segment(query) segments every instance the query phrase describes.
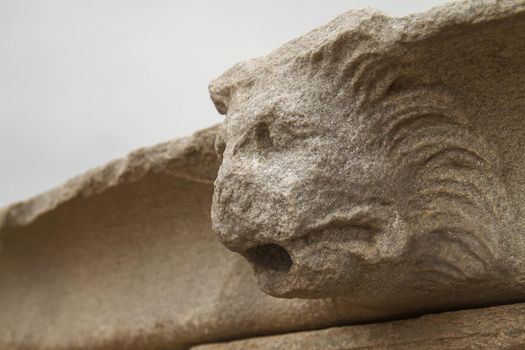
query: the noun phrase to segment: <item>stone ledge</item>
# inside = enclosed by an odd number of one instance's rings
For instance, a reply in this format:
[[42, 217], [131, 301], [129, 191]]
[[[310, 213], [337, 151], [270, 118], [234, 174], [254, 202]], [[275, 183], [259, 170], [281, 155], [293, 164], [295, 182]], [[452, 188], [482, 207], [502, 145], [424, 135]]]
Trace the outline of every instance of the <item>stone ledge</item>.
[[39, 217], [76, 198], [87, 198], [95, 195], [122, 184], [138, 180], [149, 174], [167, 174], [171, 176], [209, 183], [213, 183], [219, 165], [213, 147], [216, 132], [218, 125], [198, 131], [194, 135], [166, 142], [150, 147], [140, 148], [130, 153], [125, 157], [111, 161], [104, 165], [92, 169], [71, 179], [63, 184], [27, 200], [15, 203], [5, 208], [0, 208], [0, 233], [9, 227], [15, 227], [29, 225]]
[[418, 318], [374, 324], [331, 328], [323, 330], [255, 338], [219, 344], [212, 344], [194, 347], [193, 350], [239, 350], [243, 349], [262, 350], [274, 350], [279, 349], [296, 350], [324, 349], [322, 350], [357, 349], [378, 350], [382, 349], [397, 350], [417, 350], [421, 349], [430, 350], [455, 349], [459, 350], [500, 349], [525, 349], [525, 304], [515, 304], [502, 306], [426, 315]]

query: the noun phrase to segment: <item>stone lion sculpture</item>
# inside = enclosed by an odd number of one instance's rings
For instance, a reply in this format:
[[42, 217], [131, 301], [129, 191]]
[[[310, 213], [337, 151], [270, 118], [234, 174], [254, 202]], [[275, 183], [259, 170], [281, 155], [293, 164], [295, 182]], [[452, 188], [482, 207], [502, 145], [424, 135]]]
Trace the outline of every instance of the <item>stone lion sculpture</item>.
[[[497, 109], [514, 98], [505, 99], [511, 90], [525, 91], [523, 81], [516, 83], [510, 70], [524, 71], [517, 62], [524, 59], [523, 48], [501, 33], [500, 42], [508, 47], [511, 63], [503, 69], [498, 59], [481, 59], [480, 52], [492, 52], [491, 43], [484, 32], [489, 24], [479, 25], [474, 33], [467, 28], [452, 39], [434, 34], [453, 29], [453, 24], [436, 21], [427, 38], [410, 38], [409, 20], [389, 18], [375, 11], [366, 10], [347, 14], [262, 58], [238, 64], [210, 85], [210, 92], [218, 110], [227, 115], [215, 145], [223, 161], [216, 182], [212, 210], [212, 222], [221, 242], [230, 249], [243, 255], [253, 266], [260, 288], [267, 293], [279, 297], [319, 298], [344, 296], [365, 304], [397, 302], [430, 304], [425, 300], [439, 300], [439, 305], [498, 303], [501, 298], [518, 300], [524, 297], [524, 238], [519, 203], [524, 183], [516, 180], [522, 173], [523, 123], [519, 122], [524, 108]], [[500, 76], [499, 90], [486, 91], [483, 80]]]

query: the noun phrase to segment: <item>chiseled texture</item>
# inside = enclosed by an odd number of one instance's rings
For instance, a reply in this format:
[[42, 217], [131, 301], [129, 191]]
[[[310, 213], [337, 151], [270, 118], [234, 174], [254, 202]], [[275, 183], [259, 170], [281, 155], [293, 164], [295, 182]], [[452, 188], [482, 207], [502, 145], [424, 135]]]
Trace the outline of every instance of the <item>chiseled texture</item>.
[[352, 11], [262, 57], [238, 64], [210, 84], [211, 96], [219, 112], [226, 114], [216, 146], [223, 159], [215, 185], [211, 220], [222, 244], [241, 254], [252, 264], [262, 291], [278, 297], [322, 298], [345, 296], [351, 304], [407, 312], [452, 309], [525, 301], [525, 12], [525, 1], [477, 1], [454, 2], [422, 14], [394, 19], [374, 10]]
[[[372, 10], [351, 12], [262, 58], [237, 65], [209, 87], [218, 110], [228, 115], [215, 143], [216, 127], [190, 137], [142, 150], [80, 176], [58, 188], [0, 211], [0, 349], [46, 350], [79, 349], [186, 349], [193, 345], [419, 315], [430, 312], [523, 300], [523, 218], [525, 170], [524, 81], [525, 3], [521, 1], [461, 1], [420, 14], [395, 20]], [[251, 261], [263, 291], [279, 296], [321, 299], [278, 299], [259, 291], [248, 263], [221, 245], [212, 231], [210, 209], [219, 162], [213, 144], [225, 160], [215, 183], [213, 222], [222, 242]]]
[[263, 335], [297, 331], [400, 316], [394, 310], [365, 308], [337, 299], [310, 300], [274, 298], [263, 293], [258, 289], [250, 268], [241, 257], [221, 246], [211, 228], [210, 213], [214, 179], [219, 165], [214, 148], [216, 128], [201, 131], [190, 137], [135, 151], [127, 157], [90, 171], [53, 190], [0, 211], [0, 350], [106, 350], [129, 349], [137, 350], [186, 349], [193, 345]]
[[295, 333], [236, 341], [222, 344], [213, 344], [195, 347], [194, 350], [320, 350], [350, 350], [354, 349], [367, 350], [511, 350], [520, 350], [525, 348], [525, 304], [517, 304], [504, 306], [453, 312], [425, 316], [413, 319], [390, 322], [356, 326], [340, 327], [317, 331]]
[[[74, 178], [62, 186], [29, 200], [2, 210], [0, 216], [0, 349], [133, 349], [185, 348], [184, 342], [191, 342], [191, 334], [205, 338], [205, 330], [198, 331], [203, 315], [209, 320], [214, 312], [214, 287], [228, 281], [226, 277], [234, 262], [214, 246], [214, 240], [210, 234], [209, 213], [212, 185], [218, 166], [213, 146], [216, 127], [190, 137], [135, 151], [128, 156]], [[216, 269], [198, 260], [197, 255], [206, 256], [222, 268]]]

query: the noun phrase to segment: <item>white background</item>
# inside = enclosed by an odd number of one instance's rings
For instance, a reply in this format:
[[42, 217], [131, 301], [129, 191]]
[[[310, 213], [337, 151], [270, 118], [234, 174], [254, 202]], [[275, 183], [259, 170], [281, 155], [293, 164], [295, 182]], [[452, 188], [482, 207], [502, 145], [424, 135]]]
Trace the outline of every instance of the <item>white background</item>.
[[142, 0], [0, 0], [0, 207], [46, 190], [83, 171], [121, 156], [134, 149], [190, 134], [194, 131], [214, 124], [222, 120], [209, 99], [207, 83], [238, 61], [263, 55], [282, 44], [328, 21], [347, 10], [372, 6], [396, 17], [425, 10], [445, 1], [441, 0], [382, 1], [304, 0], [257, 1], [243, 0]]

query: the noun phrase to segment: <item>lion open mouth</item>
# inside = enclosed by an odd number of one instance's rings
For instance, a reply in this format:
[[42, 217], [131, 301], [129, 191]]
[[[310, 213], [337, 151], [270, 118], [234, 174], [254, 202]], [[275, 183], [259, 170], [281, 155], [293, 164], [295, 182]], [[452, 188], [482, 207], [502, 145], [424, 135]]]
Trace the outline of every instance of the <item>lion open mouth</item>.
[[290, 254], [284, 248], [277, 244], [265, 244], [250, 249], [243, 253], [246, 259], [250, 261], [253, 266], [258, 270], [279, 272], [283, 272], [285, 273], [289, 271], [293, 263]]

